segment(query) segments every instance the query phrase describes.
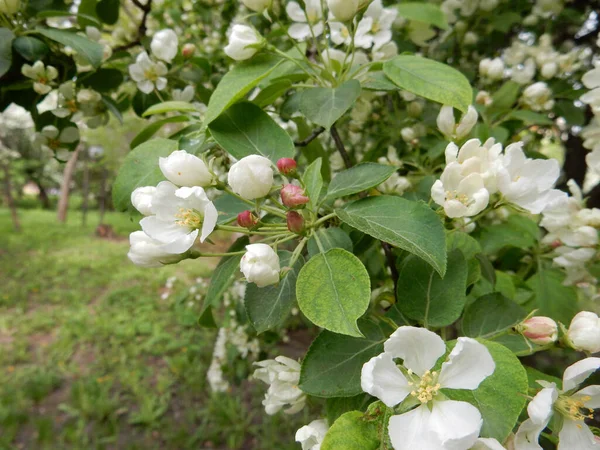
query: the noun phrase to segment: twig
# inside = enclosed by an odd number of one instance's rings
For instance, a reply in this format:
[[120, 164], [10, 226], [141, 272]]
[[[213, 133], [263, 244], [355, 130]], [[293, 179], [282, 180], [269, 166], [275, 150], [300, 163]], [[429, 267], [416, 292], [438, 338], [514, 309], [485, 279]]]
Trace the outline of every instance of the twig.
[[382, 241], [381, 243], [386, 257], [387, 263], [390, 269], [392, 277], [394, 284], [394, 292], [397, 292], [397, 288], [399, 277], [399, 273], [396, 266], [396, 260], [390, 245], [387, 243]]
[[307, 146], [325, 131], [325, 130], [324, 126], [314, 130], [308, 137], [301, 141], [294, 142], [295, 147], [305, 147]]
[[352, 163], [341, 138], [334, 124], [331, 128], [330, 133], [336, 145], [336, 146], [344, 161], [346, 168], [352, 167]]
[[132, 3], [137, 7], [143, 12], [142, 18], [139, 26], [136, 38], [131, 42], [115, 48], [113, 51], [115, 53], [121, 51], [127, 50], [136, 46], [141, 45], [141, 40], [145, 35], [147, 30], [147, 26], [146, 24], [148, 16], [151, 11], [152, 7], [152, 0], [147, 0], [147, 2], [144, 6], [139, 0], [132, 0]]

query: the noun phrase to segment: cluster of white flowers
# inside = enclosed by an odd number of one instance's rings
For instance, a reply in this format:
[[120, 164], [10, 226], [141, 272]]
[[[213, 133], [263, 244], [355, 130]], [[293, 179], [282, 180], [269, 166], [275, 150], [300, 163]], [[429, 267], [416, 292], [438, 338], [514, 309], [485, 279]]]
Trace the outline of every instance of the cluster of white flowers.
[[441, 8], [445, 15], [449, 23], [456, 23], [459, 19], [459, 17], [469, 17], [475, 14], [479, 10], [487, 12], [494, 10], [497, 7], [501, 0], [444, 0], [441, 5]]
[[[589, 176], [594, 178], [594, 184], [598, 182], [600, 177], [600, 59], [594, 60], [594, 68], [583, 75], [582, 82], [589, 91], [584, 94], [580, 99], [584, 103], [589, 105], [594, 115], [592, 120], [582, 131], [581, 135], [584, 140], [584, 147], [592, 151], [586, 156], [586, 160], [589, 170]], [[596, 46], [600, 47], [600, 35]]]
[[274, 415], [280, 411], [285, 407], [289, 407], [283, 411], [287, 414], [294, 414], [300, 411], [304, 408], [306, 400], [306, 396], [298, 386], [300, 377], [300, 364], [294, 360], [284, 356], [279, 356], [272, 360], [266, 360], [255, 363], [259, 368], [254, 373], [254, 377], [269, 385], [263, 404], [268, 415]]
[[164, 62], [171, 63], [178, 53], [178, 38], [176, 33], [170, 29], [165, 29], [156, 33], [153, 37], [151, 44], [152, 55], [160, 61], [154, 61], [145, 50], [137, 56], [135, 63], [129, 66], [129, 73], [131, 77], [137, 84], [138, 89], [144, 93], [148, 94], [156, 89], [159, 91], [164, 90], [167, 86], [167, 79], [168, 69]]
[[207, 372], [207, 379], [212, 392], [226, 392], [230, 387], [229, 382], [225, 380], [222, 367], [226, 363], [227, 359], [226, 345], [227, 343], [227, 328], [220, 328], [218, 332], [214, 347], [211, 363]]
[[534, 214], [539, 214], [549, 205], [566, 194], [553, 188], [560, 174], [559, 162], [553, 159], [546, 160], [526, 158], [521, 142], [509, 145], [503, 153], [502, 145], [491, 138], [482, 145], [478, 139], [471, 139], [460, 148], [452, 142], [446, 147], [446, 166], [439, 180], [432, 187], [431, 194], [434, 201], [444, 208], [446, 215], [451, 218], [472, 217], [482, 212], [488, 205], [493, 194], [499, 193], [504, 201], [518, 206]]
[[571, 179], [568, 184], [572, 195], [560, 197], [545, 208], [542, 214], [541, 226], [548, 230], [548, 234], [544, 237], [543, 242], [554, 247], [557, 255], [554, 259], [555, 264], [566, 269], [567, 275], [566, 284], [572, 284], [589, 280], [596, 283], [595, 278], [588, 273], [585, 265], [596, 257], [599, 240], [598, 233], [600, 226], [600, 209], [594, 208], [585, 208], [582, 192], [578, 185]]

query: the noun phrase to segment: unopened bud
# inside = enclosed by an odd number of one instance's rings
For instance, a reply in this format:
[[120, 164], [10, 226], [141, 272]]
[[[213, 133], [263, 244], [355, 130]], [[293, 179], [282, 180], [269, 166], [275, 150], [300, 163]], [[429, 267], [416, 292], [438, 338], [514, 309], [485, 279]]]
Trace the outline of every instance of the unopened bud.
[[191, 43], [187, 43], [183, 46], [182, 50], [182, 54], [184, 58], [188, 59], [194, 56], [196, 50], [196, 46]]
[[327, 0], [328, 8], [329, 6], [330, 11], [337, 20], [344, 22], [351, 20], [355, 16], [359, 9], [360, 5], [360, 0]]
[[246, 228], [250, 229], [256, 226], [258, 222], [258, 220], [251, 211], [247, 210], [237, 215], [237, 222], [240, 227]]
[[305, 221], [301, 214], [295, 211], [289, 211], [287, 214], [287, 222], [288, 230], [294, 233], [300, 234], [304, 231], [304, 227]]
[[567, 343], [573, 348], [579, 351], [585, 351], [591, 353], [596, 353], [600, 352], [600, 319], [597, 314], [591, 312], [583, 311], [576, 315], [571, 322], [567, 334]]
[[533, 343], [540, 345], [546, 345], [556, 341], [558, 337], [558, 327], [556, 322], [550, 318], [541, 316], [535, 316], [528, 319], [517, 326], [517, 330], [525, 337]]
[[291, 158], [282, 158], [277, 161], [277, 167], [281, 174], [286, 175], [294, 175], [296, 171], [297, 167], [297, 164], [295, 160]]
[[310, 201], [309, 197], [306, 196], [304, 190], [300, 187], [290, 184], [283, 186], [281, 193], [281, 198], [282, 202], [286, 207], [291, 208], [295, 208], [304, 205]]

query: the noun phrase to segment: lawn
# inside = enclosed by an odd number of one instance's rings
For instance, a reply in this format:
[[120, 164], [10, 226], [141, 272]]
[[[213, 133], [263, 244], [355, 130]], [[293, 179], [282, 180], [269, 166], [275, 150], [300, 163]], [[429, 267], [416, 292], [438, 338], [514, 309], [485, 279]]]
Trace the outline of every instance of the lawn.
[[[117, 235], [109, 239], [97, 237], [94, 232], [98, 217], [92, 213], [85, 228], [78, 213], [71, 211], [68, 224], [58, 224], [54, 211], [20, 210], [23, 233], [13, 233], [8, 210], [0, 210], [0, 449], [11, 449], [299, 449], [293, 441], [294, 431], [309, 420], [305, 412], [293, 417], [281, 415], [267, 418], [260, 404], [266, 387], [256, 382], [244, 383], [225, 394], [212, 394], [206, 380], [216, 333], [196, 325], [200, 302], [185, 295], [198, 277], [210, 277], [214, 262], [190, 261], [156, 270], [137, 268], [127, 261], [128, 233], [136, 229], [138, 224], [126, 215], [108, 214], [106, 219]], [[172, 291], [165, 288], [166, 280], [176, 276]], [[241, 380], [247, 375], [249, 368], [241, 367]]]

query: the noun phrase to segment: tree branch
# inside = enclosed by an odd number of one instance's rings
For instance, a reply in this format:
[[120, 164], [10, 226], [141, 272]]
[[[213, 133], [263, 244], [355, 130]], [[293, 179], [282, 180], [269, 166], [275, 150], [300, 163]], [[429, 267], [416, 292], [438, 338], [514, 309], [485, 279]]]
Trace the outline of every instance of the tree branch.
[[316, 129], [307, 137], [304, 140], [300, 141], [294, 142], [295, 147], [305, 147], [307, 146], [325, 131], [325, 127], [321, 127], [317, 129]]
[[352, 167], [352, 163], [341, 138], [334, 124], [331, 128], [330, 133], [336, 145], [336, 146], [344, 161], [346, 168]]
[[389, 266], [394, 284], [394, 292], [397, 292], [397, 287], [399, 278], [399, 274], [398, 270], [396, 266], [396, 259], [394, 255], [390, 245], [388, 243], [381, 241], [381, 244], [385, 254], [388, 266]]
[[147, 2], [144, 6], [139, 0], [132, 0], [132, 3], [137, 7], [143, 12], [142, 18], [139, 26], [136, 38], [131, 42], [115, 48], [113, 52], [117, 52], [127, 50], [136, 46], [141, 45], [141, 40], [145, 35], [147, 30], [147, 26], [146, 24], [148, 16], [151, 11], [152, 7], [152, 0], [147, 0]]

